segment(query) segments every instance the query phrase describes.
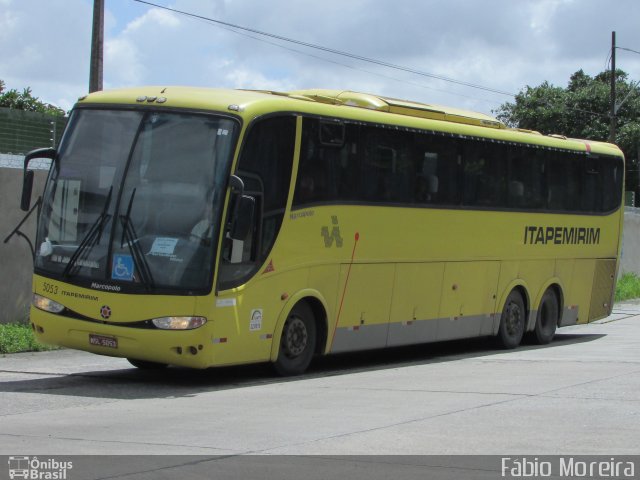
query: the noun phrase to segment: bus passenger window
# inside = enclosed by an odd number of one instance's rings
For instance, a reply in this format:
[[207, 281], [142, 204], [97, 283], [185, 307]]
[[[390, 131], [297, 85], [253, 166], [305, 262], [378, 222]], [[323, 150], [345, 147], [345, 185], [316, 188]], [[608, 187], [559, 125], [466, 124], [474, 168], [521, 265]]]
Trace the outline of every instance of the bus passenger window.
[[[350, 124], [342, 125], [342, 129], [316, 119], [304, 118], [303, 123], [302, 145], [293, 202], [293, 206], [306, 205], [317, 203], [355, 200], [359, 199], [358, 194], [359, 177], [358, 148], [357, 142], [359, 126]], [[334, 134], [335, 141], [328, 142], [327, 124], [333, 127], [343, 135], [338, 142], [338, 136]]]
[[504, 146], [484, 143], [475, 143], [467, 142], [464, 160], [464, 204], [469, 206], [490, 207], [502, 207], [506, 206], [507, 181], [506, 162]]

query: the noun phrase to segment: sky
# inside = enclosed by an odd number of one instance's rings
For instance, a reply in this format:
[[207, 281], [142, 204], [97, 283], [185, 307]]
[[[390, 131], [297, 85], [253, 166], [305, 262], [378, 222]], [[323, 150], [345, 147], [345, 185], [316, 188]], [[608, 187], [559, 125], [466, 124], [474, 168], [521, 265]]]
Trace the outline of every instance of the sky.
[[[631, 80], [640, 81], [640, 24], [640, 0], [166, 0], [148, 0], [159, 5], [398, 66], [428, 74], [421, 75], [374, 64], [195, 19], [130, 0], [105, 0], [104, 89], [146, 85], [185, 85], [286, 91], [310, 88], [345, 89], [472, 110], [490, 114], [527, 86], [536, 86], [545, 81], [564, 88], [572, 74], [580, 69], [593, 76], [608, 68], [611, 51], [611, 32], [616, 30], [617, 46], [637, 51], [616, 49], [616, 65], [628, 73]], [[30, 87], [37, 98], [69, 110], [78, 97], [88, 93], [93, 0], [0, 0], [0, 77], [9, 89]], [[430, 74], [484, 87], [490, 91], [433, 78]]]

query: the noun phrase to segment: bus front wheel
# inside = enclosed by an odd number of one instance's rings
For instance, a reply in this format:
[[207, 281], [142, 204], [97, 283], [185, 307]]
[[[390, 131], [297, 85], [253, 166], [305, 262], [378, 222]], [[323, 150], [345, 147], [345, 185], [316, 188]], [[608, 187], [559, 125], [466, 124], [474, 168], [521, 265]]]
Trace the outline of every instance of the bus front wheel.
[[526, 319], [526, 312], [524, 302], [522, 296], [517, 290], [513, 290], [507, 298], [502, 312], [499, 329], [497, 337], [498, 342], [504, 349], [512, 349], [517, 347], [520, 343], [524, 334]]
[[557, 327], [559, 316], [559, 304], [556, 294], [549, 288], [543, 295], [538, 312], [534, 331], [532, 336], [534, 341], [541, 345], [550, 343], [554, 336]]
[[314, 316], [312, 311], [308, 304], [304, 302], [299, 302], [292, 310], [286, 320], [282, 332], [277, 360], [274, 364], [274, 368], [279, 374], [284, 376], [297, 375], [303, 373], [309, 365], [314, 355], [316, 342], [316, 326]]

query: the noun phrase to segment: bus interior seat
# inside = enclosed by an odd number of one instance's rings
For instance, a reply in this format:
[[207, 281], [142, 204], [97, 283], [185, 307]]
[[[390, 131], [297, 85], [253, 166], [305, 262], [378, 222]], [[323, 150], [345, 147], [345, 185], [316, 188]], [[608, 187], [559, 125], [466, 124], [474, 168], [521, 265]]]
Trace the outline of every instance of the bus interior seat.
[[554, 210], [559, 210], [565, 208], [565, 190], [558, 186], [549, 186], [548, 190], [547, 201], [547, 205], [549, 209]]
[[509, 196], [509, 205], [512, 206], [519, 207], [523, 206], [524, 202], [524, 183], [519, 181], [514, 180], [509, 182], [508, 188]]
[[439, 181], [437, 176], [433, 175], [427, 175], [426, 179], [427, 185], [427, 192], [432, 195], [438, 193], [439, 185]]

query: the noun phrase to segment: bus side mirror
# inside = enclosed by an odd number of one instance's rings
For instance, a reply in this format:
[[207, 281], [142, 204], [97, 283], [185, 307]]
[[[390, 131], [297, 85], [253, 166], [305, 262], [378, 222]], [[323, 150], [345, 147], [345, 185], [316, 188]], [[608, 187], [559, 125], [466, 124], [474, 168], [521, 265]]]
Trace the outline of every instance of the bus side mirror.
[[23, 184], [20, 207], [23, 211], [29, 211], [33, 186], [34, 177], [34, 173], [32, 170], [28, 170], [28, 166], [30, 161], [35, 158], [46, 158], [55, 161], [58, 152], [52, 148], [41, 148], [33, 150], [25, 155], [24, 161], [23, 180]]
[[245, 240], [253, 227], [253, 222], [255, 211], [255, 198], [247, 195], [239, 195], [236, 206], [233, 216], [233, 220], [229, 237], [234, 240]]
[[33, 186], [34, 176], [34, 170], [29, 170], [25, 172], [23, 180], [23, 186], [22, 190], [20, 207], [24, 212], [29, 211]]

